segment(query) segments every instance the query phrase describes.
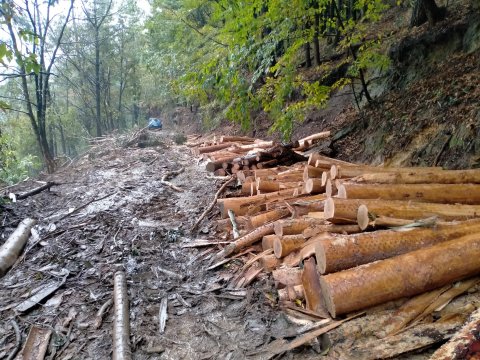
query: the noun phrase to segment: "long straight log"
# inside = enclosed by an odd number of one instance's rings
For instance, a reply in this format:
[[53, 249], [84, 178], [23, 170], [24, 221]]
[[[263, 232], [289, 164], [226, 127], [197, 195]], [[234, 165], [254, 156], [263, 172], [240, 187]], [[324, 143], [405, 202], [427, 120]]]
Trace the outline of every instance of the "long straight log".
[[367, 184], [343, 183], [338, 188], [339, 197], [357, 199], [373, 199], [396, 200], [407, 200], [419, 202], [426, 202], [456, 204], [458, 203], [465, 204], [480, 204], [480, 184]]
[[325, 163], [329, 163], [330, 164], [328, 168], [330, 168], [330, 166], [334, 164], [352, 166], [356, 166], [356, 164], [351, 163], [336, 159], [331, 158], [320, 154], [318, 153], [313, 153], [309, 155], [308, 161], [307, 163], [312, 166], [316, 166], [317, 159]]
[[278, 238], [274, 240], [273, 245], [274, 255], [278, 258], [282, 258], [286, 256], [294, 251], [302, 248], [306, 240], [302, 234], [297, 234], [295, 235], [288, 235], [281, 237], [283, 238]]
[[369, 173], [389, 173], [393, 172], [404, 173], [409, 173], [413, 172], [418, 173], [430, 173], [434, 171], [442, 171], [442, 167], [409, 167], [401, 168], [381, 167], [369, 166], [365, 165], [357, 166], [339, 165], [335, 164], [330, 167], [330, 175], [332, 179], [338, 179], [351, 178], [363, 175]]
[[247, 247], [253, 244], [263, 238], [264, 236], [274, 234], [274, 223], [270, 223], [260, 227], [241, 237], [236, 240], [230, 244], [229, 244], [219, 253], [219, 257], [226, 257]]
[[323, 169], [319, 168], [310, 165], [306, 165], [308, 166], [305, 166], [303, 176], [303, 181], [306, 181], [311, 178], [322, 178], [324, 171]]
[[361, 183], [373, 183], [396, 184], [424, 184], [428, 183], [449, 184], [462, 184], [473, 183], [480, 184], [480, 170], [476, 169], [472, 169], [470, 170], [447, 170], [427, 172], [396, 172], [363, 174], [351, 180]]
[[480, 238], [478, 234], [471, 234], [463, 237], [438, 244], [428, 248], [418, 250], [392, 258], [359, 266], [355, 268], [323, 276], [320, 280], [322, 293], [328, 310], [333, 317], [389, 301], [422, 293], [480, 273]]
[[352, 268], [356, 266], [392, 257], [439, 243], [470, 234], [480, 233], [480, 220], [468, 221], [451, 225], [439, 226], [432, 228], [413, 228], [407, 231], [395, 231], [391, 230], [377, 231], [352, 235], [340, 235], [332, 236], [317, 243], [315, 250], [318, 265], [318, 269], [321, 274], [336, 272], [342, 270]]
[[196, 155], [205, 154], [203, 153], [208, 153], [224, 149], [228, 148], [233, 145], [235, 144], [231, 143], [224, 143], [222, 144], [214, 145], [202, 147], [198, 147], [193, 149], [193, 153]]
[[119, 271], [115, 273], [114, 280], [114, 289], [113, 293], [114, 305], [113, 343], [113, 353], [112, 358], [115, 360], [128, 360], [132, 359], [130, 345], [130, 320], [126, 278], [125, 277], [125, 272]]
[[16, 229], [8, 238], [3, 244], [0, 248], [0, 277], [4, 276], [7, 272], [10, 267], [14, 264], [20, 254], [22, 250], [29, 238], [31, 229], [35, 225], [36, 221], [34, 219], [26, 218], [20, 222]]
[[364, 205], [368, 208], [368, 212], [375, 216], [383, 216], [401, 219], [425, 219], [433, 216], [437, 216], [444, 220], [466, 220], [480, 216], [480, 205], [449, 204], [429, 203], [391, 200], [357, 199], [344, 199], [330, 198], [325, 200], [325, 206], [324, 211], [326, 220], [335, 217], [347, 219], [356, 220], [359, 206]]
[[268, 211], [264, 213], [250, 217], [249, 222], [249, 228], [252, 229], [257, 228], [267, 223], [275, 221], [283, 218], [289, 215], [290, 213], [288, 209], [277, 209], [269, 211]]
[[310, 218], [308, 219], [299, 219], [279, 220], [274, 223], [274, 228], [276, 236], [282, 237], [286, 235], [290, 235], [301, 234], [303, 230], [311, 226], [324, 224], [324, 221], [319, 219]]

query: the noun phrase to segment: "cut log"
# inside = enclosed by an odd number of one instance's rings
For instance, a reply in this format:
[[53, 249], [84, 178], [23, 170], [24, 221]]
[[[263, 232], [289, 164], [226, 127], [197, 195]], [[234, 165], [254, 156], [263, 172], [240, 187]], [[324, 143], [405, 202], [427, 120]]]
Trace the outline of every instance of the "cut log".
[[18, 194], [16, 194], [16, 200], [20, 200], [25, 199], [31, 196], [38, 194], [43, 191], [48, 189], [49, 191], [52, 186], [56, 186], [60, 184], [53, 182], [47, 182], [47, 183], [41, 186], [26, 192]]
[[304, 190], [305, 188], [305, 193], [310, 194], [318, 194], [325, 193], [326, 189], [326, 187], [323, 183], [322, 179], [310, 178], [305, 181]]
[[277, 192], [284, 189], [295, 188], [299, 188], [297, 187], [302, 186], [302, 183], [297, 181], [292, 182], [282, 181], [276, 181], [260, 179], [256, 179], [256, 187], [257, 191], [262, 193]]
[[449, 341], [434, 352], [430, 359], [435, 360], [453, 360], [474, 359], [478, 359], [478, 345], [480, 341], [480, 309], [478, 309], [471, 314], [468, 321]]
[[362, 230], [356, 225], [342, 225], [329, 224], [325, 225], [315, 225], [310, 227], [306, 229], [302, 232], [305, 238], [310, 238], [323, 233], [328, 233], [349, 234], [360, 233]]
[[301, 234], [303, 230], [311, 226], [317, 225], [324, 224], [324, 220], [314, 219], [291, 219], [289, 220], [279, 220], [274, 223], [275, 234], [280, 237], [282, 237], [286, 235], [290, 235]]
[[227, 246], [220, 252], [219, 257], [225, 257], [230, 255], [241, 250], [246, 247], [250, 246], [264, 237], [264, 236], [274, 234], [274, 223], [270, 223], [260, 227], [241, 237], [236, 240]]
[[304, 261], [304, 268], [302, 274], [302, 285], [303, 285], [307, 308], [308, 309], [315, 312], [320, 316], [327, 318], [329, 317], [324, 302], [321, 291], [319, 277], [317, 271], [315, 260], [312, 256]]
[[302, 300], [305, 298], [304, 293], [304, 289], [302, 285], [297, 285], [293, 286], [288, 286], [283, 289], [278, 290], [279, 301], [282, 302], [289, 301]]
[[302, 284], [302, 274], [303, 270], [297, 267], [283, 267], [283, 266], [279, 268], [272, 271], [273, 279], [277, 282], [286, 286], [296, 286]]
[[260, 259], [260, 263], [263, 269], [268, 272], [271, 272], [282, 264], [281, 260], [276, 257], [272, 254], [273, 255], [268, 255], [264, 256]]
[[224, 143], [222, 144], [214, 145], [202, 147], [195, 148], [193, 149], [193, 153], [196, 155], [205, 154], [203, 153], [208, 153], [220, 150], [225, 149], [235, 144], [231, 143]]
[[0, 248], [0, 277], [4, 276], [8, 270], [15, 262], [20, 254], [22, 250], [29, 238], [31, 229], [35, 225], [36, 221], [27, 217], [26, 219], [22, 220], [16, 229], [8, 238], [3, 244]]
[[217, 160], [208, 162], [207, 163], [205, 166], [205, 169], [210, 172], [213, 172], [219, 169], [221, 169], [223, 168], [223, 164], [226, 163], [232, 162], [234, 159], [235, 158], [222, 158]]
[[329, 238], [318, 242], [315, 251], [319, 272], [322, 274], [335, 272], [346, 269], [395, 256], [426, 247], [452, 239], [461, 237], [470, 234], [480, 233], [480, 220], [473, 220], [446, 226], [439, 226], [432, 228], [412, 228], [407, 231], [395, 231], [391, 230], [377, 231], [352, 235], [333, 235]]
[[480, 255], [480, 239], [477, 233], [456, 239], [444, 242], [428, 248], [418, 250], [392, 258], [375, 262], [339, 272], [322, 276], [320, 280], [322, 293], [328, 310], [333, 317], [403, 297], [407, 297], [435, 289], [467, 277], [477, 275], [480, 271], [480, 263], [478, 259]]
[[365, 165], [357, 166], [352, 166], [337, 164], [333, 164], [330, 169], [330, 175], [332, 179], [342, 178], [340, 179], [351, 178], [361, 176], [365, 174], [380, 173], [391, 173], [392, 171], [396, 172], [405, 173], [415, 172], [416, 173], [430, 173], [434, 171], [442, 171], [442, 167], [411, 167], [401, 168], [379, 167], [369, 166]]
[[306, 167], [305, 165], [303, 176], [303, 181], [306, 181], [311, 178], [319, 178], [321, 179], [324, 172], [324, 170], [313, 166], [307, 165]]
[[267, 223], [275, 221], [283, 218], [289, 215], [290, 215], [290, 213], [288, 209], [274, 209], [276, 210], [267, 211], [267, 212], [250, 217], [249, 222], [249, 228], [252, 229], [257, 228]]
[[480, 184], [480, 170], [476, 169], [471, 170], [447, 170], [427, 172], [399, 172], [377, 173], [368, 173], [352, 179], [352, 181], [363, 183], [404, 184], [424, 184], [428, 183], [449, 184], [464, 184], [471, 183]]
[[127, 360], [132, 359], [130, 345], [130, 327], [129, 306], [126, 280], [124, 272], [120, 271], [115, 273], [114, 280], [114, 289], [113, 293], [114, 305], [113, 343], [113, 353], [112, 358], [115, 360]]
[[305, 242], [304, 236], [300, 233], [295, 235], [287, 235], [280, 238], [275, 239], [273, 243], [273, 247], [274, 253], [277, 258], [282, 258], [286, 256], [294, 251], [302, 248]]
[[335, 159], [322, 155], [318, 153], [311, 153], [308, 160], [308, 165], [315, 166], [316, 166], [317, 161], [320, 161], [319, 165], [324, 164], [328, 164], [328, 169], [330, 169], [331, 165], [336, 164], [341, 165], [352, 166], [356, 166], [358, 165], [352, 163], [343, 161], [338, 159]]
[[262, 250], [265, 251], [269, 249], [273, 249], [273, 244], [275, 240], [276, 239], [280, 239], [277, 235], [271, 234], [273, 235], [269, 235], [263, 236], [262, 241]]
[[408, 200], [418, 202], [425, 202], [440, 203], [455, 204], [459, 203], [464, 204], [480, 204], [480, 184], [367, 184], [343, 183], [339, 188], [339, 193], [346, 193], [346, 198], [359, 199], [373, 199], [396, 200]]
[[366, 205], [370, 217], [375, 218], [381, 216], [390, 217], [400, 219], [425, 219], [433, 216], [437, 216], [444, 220], [465, 220], [474, 218], [480, 215], [480, 206], [476, 205], [449, 204], [429, 203], [405, 201], [364, 199], [346, 199], [330, 198], [325, 200], [325, 206], [324, 211], [326, 219], [337, 218], [350, 219], [356, 221], [360, 205]]

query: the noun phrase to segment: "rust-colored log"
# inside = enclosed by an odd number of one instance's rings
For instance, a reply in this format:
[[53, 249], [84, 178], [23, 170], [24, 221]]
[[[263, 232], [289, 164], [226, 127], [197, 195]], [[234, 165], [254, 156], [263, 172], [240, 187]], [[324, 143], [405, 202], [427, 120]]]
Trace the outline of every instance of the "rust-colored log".
[[353, 181], [361, 183], [373, 183], [396, 184], [424, 184], [428, 183], [449, 184], [455, 184], [480, 183], [480, 169], [472, 169], [470, 170], [446, 170], [426, 172], [422, 172], [418, 173], [414, 171], [410, 172], [399, 172], [377, 173], [367, 173], [353, 179]]
[[365, 205], [369, 213], [375, 217], [379, 216], [383, 216], [401, 219], [425, 219], [433, 216], [437, 216], [444, 220], [465, 220], [474, 218], [480, 215], [480, 206], [476, 205], [449, 204], [429, 203], [392, 200], [354, 199], [346, 199], [330, 198], [325, 200], [325, 206], [324, 211], [326, 220], [335, 217], [349, 219], [356, 221], [358, 209], [361, 205]]
[[389, 301], [422, 293], [480, 273], [480, 237], [476, 234], [471, 234], [458, 239], [451, 240], [395, 257], [363, 265], [347, 270], [322, 276], [320, 280], [322, 293], [328, 310], [333, 317]]
[[356, 225], [346, 225], [328, 224], [326, 225], [316, 225], [309, 227], [302, 232], [305, 238], [310, 238], [323, 233], [328, 233], [349, 234], [360, 233], [362, 230]]
[[277, 258], [282, 258], [286, 256], [294, 251], [302, 248], [305, 242], [305, 237], [301, 234], [283, 236], [282, 238], [279, 237], [273, 241], [273, 247], [274, 253]]
[[263, 236], [262, 241], [262, 250], [264, 251], [269, 249], [273, 249], [273, 244], [275, 240], [276, 239], [280, 239], [277, 235], [271, 234], [273, 235], [269, 235]]
[[289, 215], [290, 213], [288, 209], [276, 209], [274, 210], [273, 210], [250, 217], [249, 223], [249, 227], [252, 229], [259, 227], [264, 224], [278, 220], [283, 218]]
[[276, 235], [282, 237], [286, 235], [290, 235], [301, 234], [303, 230], [311, 226], [322, 224], [324, 224], [324, 220], [314, 219], [290, 219], [288, 220], [279, 220], [274, 223], [274, 229]]
[[316, 166], [318, 160], [319, 162], [320, 160], [319, 165], [326, 164], [328, 169], [330, 169], [331, 165], [335, 164], [339, 165], [343, 165], [351, 167], [352, 166], [358, 166], [355, 164], [336, 159], [325, 156], [318, 153], [311, 153], [308, 160], [308, 165]]
[[420, 202], [445, 203], [450, 204], [480, 204], [480, 184], [366, 184], [344, 183], [338, 189], [339, 193], [346, 193], [346, 198], [359, 199], [373, 199], [396, 200], [406, 200]]
[[322, 240], [316, 244], [315, 252], [318, 265], [318, 269], [321, 274], [336, 272], [342, 270], [352, 268], [356, 266], [392, 257], [412, 251], [434, 245], [438, 243], [461, 237], [469, 234], [480, 233], [480, 220], [472, 220], [451, 225], [439, 226], [432, 228], [413, 228], [407, 231], [395, 231], [391, 230], [377, 231], [352, 235], [338, 235]]
[[257, 179], [256, 182], [256, 190], [262, 193], [275, 192], [285, 189], [293, 188], [297, 188], [302, 185], [302, 183], [297, 181], [293, 182], [281, 181], [266, 180], [262, 179]]
[[304, 190], [305, 188], [305, 193], [310, 194], [317, 194], [324, 193], [326, 190], [326, 186], [322, 185], [322, 179], [312, 178], [305, 180]]
[[263, 238], [264, 236], [269, 235], [274, 233], [274, 223], [269, 223], [258, 228], [240, 237], [230, 244], [229, 244], [220, 252], [219, 257], [224, 257], [228, 256], [245, 248], [253, 244]]
[[282, 264], [282, 261], [276, 257], [272, 254], [273, 255], [268, 255], [264, 256], [260, 259], [260, 263], [263, 269], [268, 272], [271, 272]]
[[379, 173], [388, 173], [394, 171], [394, 172], [403, 173], [415, 172], [418, 173], [430, 173], [434, 171], [442, 171], [442, 167], [411, 167], [401, 168], [381, 167], [369, 166], [365, 165], [357, 166], [352, 166], [337, 164], [333, 164], [330, 169], [330, 174], [332, 179], [343, 178], [351, 178], [359, 176], [366, 174]]
[[306, 301], [307, 309], [313, 311], [323, 317], [328, 317], [328, 315], [324, 302], [320, 285], [319, 276], [317, 272], [316, 265], [314, 257], [310, 257], [304, 261], [304, 269], [302, 275], [302, 284], [304, 289], [304, 293]]
[[283, 289], [278, 290], [278, 294], [279, 300], [280, 302], [289, 301], [302, 300], [305, 298], [304, 293], [304, 289], [302, 285], [297, 285], [295, 286], [288, 286]]
[[277, 282], [286, 286], [296, 286], [302, 284], [302, 269], [295, 267], [286, 267], [282, 266], [272, 271], [273, 279]]
[[306, 181], [311, 178], [321, 178], [324, 172], [324, 170], [320, 168], [315, 167], [310, 165], [306, 165], [304, 169], [303, 177], [303, 181]]

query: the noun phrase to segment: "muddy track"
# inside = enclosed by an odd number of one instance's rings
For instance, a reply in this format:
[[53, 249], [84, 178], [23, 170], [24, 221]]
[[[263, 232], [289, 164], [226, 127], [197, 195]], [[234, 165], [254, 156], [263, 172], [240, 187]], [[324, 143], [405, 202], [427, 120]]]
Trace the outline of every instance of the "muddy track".
[[[231, 275], [227, 269], [214, 272], [205, 270], [215, 249], [190, 249], [181, 247], [193, 239], [188, 230], [211, 200], [221, 181], [207, 178], [207, 174], [196, 164], [186, 147], [176, 146], [166, 134], [152, 147], [140, 148], [136, 147], [124, 148], [107, 144], [86, 155], [48, 179], [62, 184], [38, 195], [5, 207], [3, 217], [3, 235], [5, 239], [23, 217], [29, 216], [40, 220], [27, 245], [25, 255], [0, 282], [0, 358], [9, 354], [15, 345], [10, 319], [16, 319], [25, 340], [31, 326], [50, 328], [53, 332], [46, 358], [71, 359], [109, 359], [112, 351], [112, 309], [107, 310], [98, 329], [96, 313], [111, 298], [114, 272], [119, 269], [126, 271], [130, 306], [131, 336], [133, 358], [141, 359], [244, 359], [245, 353], [271, 340], [270, 326], [277, 316], [263, 294], [270, 285], [262, 281], [252, 288], [235, 294], [224, 289]], [[63, 276], [66, 282], [45, 302], [24, 313], [15, 313], [14, 306], [49, 284], [61, 281]], [[159, 305], [163, 297], [168, 297], [168, 319], [164, 335], [159, 333]], [[180, 169], [184, 171], [170, 181], [186, 191], [177, 192], [161, 183], [162, 176]], [[207, 218], [202, 224], [197, 238], [213, 238], [215, 233]], [[22, 191], [36, 186], [34, 182], [25, 182], [14, 190]], [[182, 279], [166, 275], [158, 267], [180, 274]]]

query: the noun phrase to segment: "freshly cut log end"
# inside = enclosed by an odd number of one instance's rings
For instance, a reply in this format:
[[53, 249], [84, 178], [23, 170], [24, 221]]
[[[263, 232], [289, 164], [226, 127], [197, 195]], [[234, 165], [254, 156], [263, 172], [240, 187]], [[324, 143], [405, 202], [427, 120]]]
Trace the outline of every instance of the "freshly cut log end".
[[325, 192], [325, 186], [322, 185], [322, 180], [320, 179], [314, 178], [310, 178], [305, 181], [305, 192], [308, 194], [319, 194]]
[[321, 241], [319, 241], [315, 243], [315, 256], [317, 263], [317, 269], [320, 274], [325, 274], [326, 270], [326, 265], [327, 261], [326, 256], [326, 252], [324, 247], [324, 243]]
[[408, 297], [422, 293], [480, 273], [480, 264], [477, 260], [480, 256], [480, 236], [476, 233], [391, 258], [363, 265], [350, 269], [322, 276], [320, 281], [322, 293], [328, 310], [333, 317], [350, 312], [362, 309], [404, 297]]
[[327, 197], [331, 197], [333, 194], [333, 188], [332, 181], [329, 179], [327, 179], [325, 187], [325, 193]]
[[324, 218], [327, 219], [333, 218], [335, 214], [335, 205], [334, 200], [330, 197], [328, 197], [324, 202]]
[[366, 229], [368, 227], [369, 223], [369, 217], [368, 210], [367, 206], [362, 204], [363, 205], [360, 205], [357, 211], [357, 223], [360, 228], [362, 231]]
[[327, 181], [329, 178], [329, 173], [327, 172], [323, 172], [321, 179], [321, 184], [322, 186], [326, 186]]
[[276, 235], [267, 235], [262, 238], [262, 247], [263, 251], [270, 249], [273, 249], [273, 246], [275, 239], [279, 239], [280, 238]]
[[310, 257], [304, 261], [304, 269], [302, 275], [302, 285], [303, 285], [307, 308], [325, 317], [328, 317], [328, 313], [326, 312], [321, 290], [320, 285], [319, 278], [314, 257]]
[[282, 258], [286, 256], [296, 250], [301, 249], [305, 242], [305, 239], [301, 233], [297, 235], [291, 235], [283, 236], [282, 238], [278, 238], [273, 241], [273, 247], [274, 253], [277, 258]]
[[335, 180], [336, 179], [338, 174], [338, 170], [336, 165], [332, 165], [330, 169], [330, 178], [331, 180]]
[[339, 184], [337, 188], [337, 197], [343, 199], [347, 199], [347, 192], [344, 185], [343, 184]]

